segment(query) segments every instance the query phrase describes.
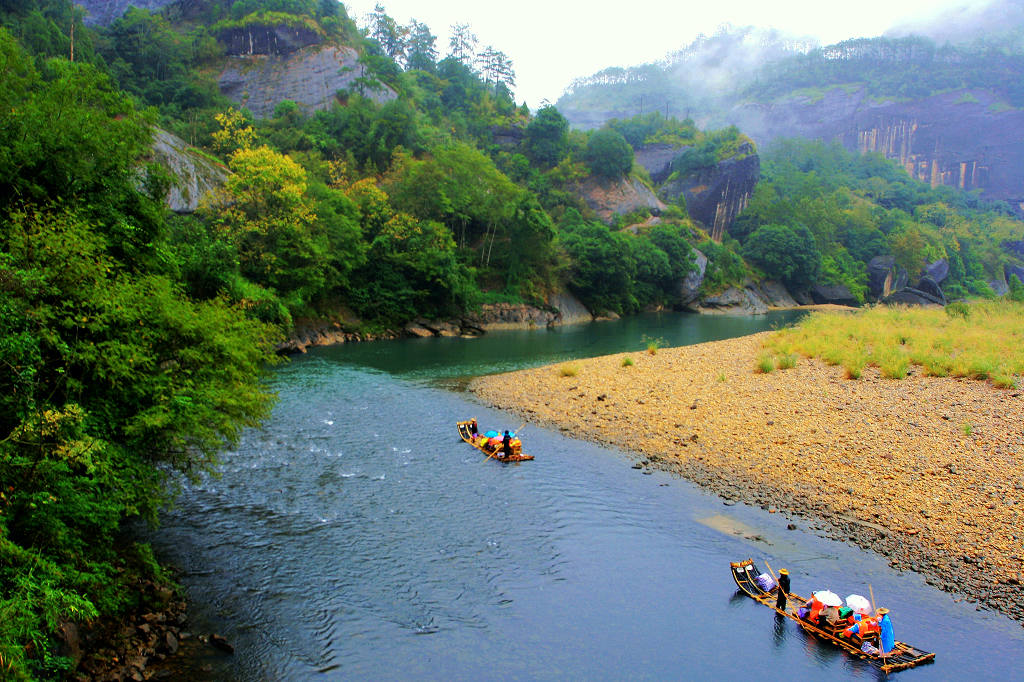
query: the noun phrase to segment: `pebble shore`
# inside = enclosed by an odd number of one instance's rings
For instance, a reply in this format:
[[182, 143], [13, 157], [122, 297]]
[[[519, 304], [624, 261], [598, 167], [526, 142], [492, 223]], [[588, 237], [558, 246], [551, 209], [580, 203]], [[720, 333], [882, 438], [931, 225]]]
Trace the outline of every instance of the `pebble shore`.
[[716, 492], [729, 503], [739, 501], [801, 519], [815, 530], [882, 554], [895, 569], [920, 572], [930, 584], [1024, 623], [1024, 394], [1015, 389], [999, 389], [983, 381], [923, 376], [918, 366], [904, 380], [883, 379], [875, 368], [866, 368], [860, 380], [845, 379], [843, 368], [802, 357], [794, 368], [759, 374], [755, 369], [767, 333], [691, 346], [611, 355], [474, 379], [469, 388], [484, 401], [530, 421], [632, 452], [641, 466], [667, 470]]

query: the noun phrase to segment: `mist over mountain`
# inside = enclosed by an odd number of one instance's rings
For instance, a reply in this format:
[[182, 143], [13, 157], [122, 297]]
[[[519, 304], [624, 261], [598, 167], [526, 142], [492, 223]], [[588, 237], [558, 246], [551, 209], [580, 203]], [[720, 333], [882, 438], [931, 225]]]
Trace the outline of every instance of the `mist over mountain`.
[[1013, 49], [1019, 49], [1023, 45], [1020, 41], [1021, 29], [1024, 25], [1024, 0], [992, 0], [982, 5], [966, 5], [949, 9], [932, 16], [898, 24], [886, 31], [884, 35], [888, 37], [903, 37], [914, 35], [927, 37], [940, 44], [948, 43], [957, 44], [969, 43], [981, 39], [989, 41], [996, 39], [1002, 42], [1017, 35], [1017, 40], [1013, 42]]

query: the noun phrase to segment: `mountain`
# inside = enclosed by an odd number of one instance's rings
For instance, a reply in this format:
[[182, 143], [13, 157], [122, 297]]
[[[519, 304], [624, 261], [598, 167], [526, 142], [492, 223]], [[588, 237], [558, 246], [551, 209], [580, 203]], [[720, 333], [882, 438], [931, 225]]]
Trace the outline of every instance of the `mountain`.
[[[985, 198], [1007, 202], [1024, 215], [1024, 145], [1018, 132], [1024, 128], [1024, 51], [1020, 29], [1008, 25], [1002, 32], [968, 40], [973, 34], [963, 32], [960, 43], [939, 43], [928, 37], [904, 35], [854, 40], [824, 47], [749, 28], [729, 29], [709, 38], [703, 36], [664, 63], [621, 69], [609, 69], [577, 82], [556, 103], [576, 128], [598, 127], [606, 120], [631, 116], [644, 111], [663, 111], [692, 118], [705, 126], [736, 125], [762, 146], [780, 138], [795, 137], [841, 142], [850, 151], [879, 152], [903, 166], [913, 177], [933, 185], [979, 191]], [[941, 36], [934, 24], [929, 32]]]

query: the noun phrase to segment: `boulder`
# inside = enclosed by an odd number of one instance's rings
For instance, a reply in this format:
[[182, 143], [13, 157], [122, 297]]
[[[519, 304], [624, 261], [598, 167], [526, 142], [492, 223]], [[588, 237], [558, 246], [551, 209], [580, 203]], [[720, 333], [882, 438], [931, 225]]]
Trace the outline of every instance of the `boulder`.
[[815, 284], [810, 291], [810, 295], [815, 304], [833, 304], [854, 307], [859, 306], [859, 301], [845, 285], [837, 284], [828, 285], [824, 284]]
[[666, 207], [648, 187], [634, 177], [610, 181], [591, 176], [579, 184], [579, 192], [586, 203], [603, 221], [610, 224], [616, 215], [622, 215], [641, 209], [647, 209], [656, 214], [660, 214]]
[[574, 296], [568, 292], [560, 292], [550, 296], [547, 303], [558, 311], [559, 317], [557, 322], [562, 325], [583, 323], [592, 321], [593, 317], [589, 310]]
[[883, 303], [888, 304], [921, 305], [945, 305], [945, 301], [944, 297], [938, 298], [929, 293], [914, 288], [906, 287], [889, 295], [882, 300]]
[[884, 298], [894, 291], [906, 286], [908, 279], [906, 270], [896, 264], [894, 256], [889, 255], [873, 257], [868, 264], [868, 284], [870, 296], [876, 300]]
[[937, 284], [941, 284], [948, 277], [949, 271], [949, 263], [946, 258], [942, 258], [932, 263], [926, 264], [923, 271], [925, 276], [929, 277]]
[[407, 335], [421, 338], [425, 338], [434, 336], [432, 331], [424, 327], [414, 323], [410, 323], [404, 327], [404, 331]]
[[708, 262], [708, 258], [703, 253], [694, 248], [695, 262], [695, 269], [690, 271], [683, 279], [680, 283], [679, 294], [681, 306], [687, 306], [697, 299], [703, 282]]
[[926, 275], [922, 277], [914, 288], [918, 291], [923, 292], [945, 305], [946, 301], [945, 296], [936, 280]]
[[759, 288], [763, 296], [771, 306], [781, 308], [787, 308], [796, 307], [798, 304], [785, 286], [778, 282], [768, 280], [760, 283]]
[[699, 302], [698, 309], [703, 312], [730, 312], [744, 314], [763, 314], [768, 312], [769, 308], [768, 303], [760, 292], [752, 286], [736, 287], [730, 287], [718, 294], [705, 297]]

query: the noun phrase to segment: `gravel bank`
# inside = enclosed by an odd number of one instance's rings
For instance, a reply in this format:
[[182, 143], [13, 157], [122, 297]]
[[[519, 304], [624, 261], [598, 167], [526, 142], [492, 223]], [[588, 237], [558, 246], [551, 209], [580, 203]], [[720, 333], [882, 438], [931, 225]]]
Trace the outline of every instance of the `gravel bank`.
[[[906, 380], [887, 380], [868, 367], [860, 380], [845, 379], [842, 368], [802, 357], [795, 368], [762, 374], [753, 371], [767, 333], [679, 348], [619, 354], [475, 379], [469, 388], [484, 401], [536, 423], [557, 427], [581, 437], [633, 451], [641, 464], [671, 471], [714, 491], [727, 500], [742, 501], [807, 520], [816, 529], [884, 555], [895, 569], [920, 571], [931, 584], [1024, 622], [1024, 399], [1018, 390], [997, 389], [982, 381], [926, 377], [914, 366]], [[567, 365], [577, 369], [576, 376], [562, 376]]]

